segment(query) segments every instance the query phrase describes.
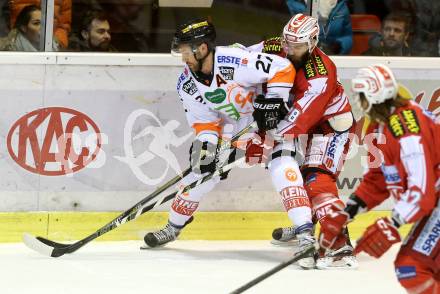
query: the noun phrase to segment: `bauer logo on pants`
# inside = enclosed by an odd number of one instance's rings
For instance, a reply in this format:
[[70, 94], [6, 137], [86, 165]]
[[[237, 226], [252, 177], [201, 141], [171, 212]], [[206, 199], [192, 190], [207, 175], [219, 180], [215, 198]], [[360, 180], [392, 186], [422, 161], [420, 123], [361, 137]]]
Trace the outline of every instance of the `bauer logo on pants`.
[[100, 131], [96, 124], [86, 115], [78, 111], [72, 109], [60, 107], [50, 107], [33, 111], [23, 116], [15, 122], [8, 133], [7, 142], [8, 151], [13, 160], [22, 167], [27, 170], [34, 173], [49, 176], [57, 176], [77, 172], [93, 161], [97, 156], [101, 148], [101, 136]]

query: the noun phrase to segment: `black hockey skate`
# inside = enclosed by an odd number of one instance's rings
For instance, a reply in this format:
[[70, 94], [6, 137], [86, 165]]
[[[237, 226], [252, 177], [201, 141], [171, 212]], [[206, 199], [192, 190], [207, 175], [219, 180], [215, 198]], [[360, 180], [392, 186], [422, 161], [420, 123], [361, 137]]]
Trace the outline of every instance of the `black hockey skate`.
[[183, 227], [178, 228], [169, 223], [162, 229], [157, 231], [148, 233], [144, 236], [144, 240], [145, 244], [140, 249], [147, 249], [161, 247], [172, 241], [176, 240], [180, 233], [181, 229], [193, 221], [193, 215], [187, 221]]
[[[168, 243], [172, 241], [176, 240], [180, 232], [180, 229], [175, 228], [171, 225], [168, 223], [163, 229], [153, 232], [146, 234], [144, 238], [145, 244], [147, 248], [154, 248], [163, 246]], [[144, 249], [146, 248], [141, 248]]]
[[[293, 226], [289, 226], [291, 227], [285, 227], [273, 229], [272, 236], [271, 244], [278, 246], [294, 247], [298, 247], [300, 245], [299, 244], [297, 236], [297, 227]], [[313, 226], [312, 232], [313, 236], [315, 231], [315, 226]]]

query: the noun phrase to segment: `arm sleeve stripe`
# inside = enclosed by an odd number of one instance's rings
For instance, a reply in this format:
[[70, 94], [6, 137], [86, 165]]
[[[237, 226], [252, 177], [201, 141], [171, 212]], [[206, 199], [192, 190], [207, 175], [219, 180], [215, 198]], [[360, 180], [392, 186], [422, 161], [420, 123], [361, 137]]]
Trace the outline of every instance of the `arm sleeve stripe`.
[[195, 123], [191, 126], [194, 128], [197, 136], [200, 132], [205, 131], [210, 131], [215, 132], [219, 137], [221, 130], [220, 121], [215, 121], [217, 122], [201, 123]]
[[278, 71], [267, 83], [269, 87], [270, 84], [277, 83], [288, 83], [293, 84], [293, 83], [295, 79], [296, 73], [295, 69], [292, 64], [289, 64], [288, 66], [280, 71]]

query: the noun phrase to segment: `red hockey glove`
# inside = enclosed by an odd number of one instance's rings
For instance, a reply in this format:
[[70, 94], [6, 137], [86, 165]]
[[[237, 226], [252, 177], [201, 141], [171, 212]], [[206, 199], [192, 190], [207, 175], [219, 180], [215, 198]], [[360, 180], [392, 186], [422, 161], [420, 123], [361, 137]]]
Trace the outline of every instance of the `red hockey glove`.
[[265, 162], [270, 154], [270, 151], [273, 147], [273, 139], [267, 137], [264, 132], [258, 132], [255, 136], [247, 141], [246, 146], [246, 162], [250, 165], [254, 165], [260, 163]]
[[342, 233], [343, 235], [343, 230], [346, 226], [350, 218], [348, 214], [344, 211], [337, 211], [327, 214], [324, 218], [326, 219], [321, 221], [321, 232], [319, 238], [319, 243], [321, 247], [326, 248], [333, 248], [337, 242], [339, 238], [343, 238]]
[[354, 253], [357, 254], [363, 251], [372, 256], [378, 258], [382, 256], [392, 245], [401, 241], [401, 238], [397, 228], [395, 227], [389, 219], [384, 217], [377, 220], [374, 224], [369, 226], [361, 238], [357, 242], [357, 244]]

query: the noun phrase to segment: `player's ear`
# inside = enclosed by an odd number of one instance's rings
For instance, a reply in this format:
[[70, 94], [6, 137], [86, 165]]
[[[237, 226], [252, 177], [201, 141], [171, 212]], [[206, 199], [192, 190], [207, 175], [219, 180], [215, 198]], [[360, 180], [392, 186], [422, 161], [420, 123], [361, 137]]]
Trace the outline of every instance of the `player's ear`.
[[201, 52], [203, 56], [204, 55], [207, 54], [209, 50], [208, 51], [208, 47], [207, 43], [202, 43], [199, 47], [200, 54]]

